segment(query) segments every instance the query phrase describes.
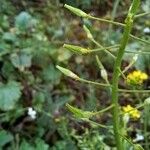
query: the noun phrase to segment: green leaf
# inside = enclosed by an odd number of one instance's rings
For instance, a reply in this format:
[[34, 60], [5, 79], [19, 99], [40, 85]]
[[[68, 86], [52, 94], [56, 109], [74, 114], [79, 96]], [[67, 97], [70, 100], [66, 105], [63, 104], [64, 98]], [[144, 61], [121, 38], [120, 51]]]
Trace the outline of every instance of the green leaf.
[[13, 140], [13, 136], [9, 133], [4, 130], [3, 130], [1, 131], [0, 132], [0, 147], [1, 147], [10, 142]]
[[4, 33], [3, 37], [1, 38], [7, 42], [12, 42], [13, 44], [16, 40], [16, 36], [13, 34], [9, 32], [5, 32], [7, 33]]
[[12, 81], [11, 81], [6, 84], [1, 84], [0, 87], [0, 109], [4, 111], [7, 111], [15, 108], [15, 106], [21, 95], [21, 86], [18, 82]]
[[15, 69], [11, 63], [10, 61], [5, 61], [2, 68], [2, 74], [5, 78], [9, 79], [14, 78], [15, 74]]
[[38, 138], [37, 140], [36, 138], [35, 145], [36, 146], [34, 146], [26, 141], [27, 140], [23, 140], [20, 146], [19, 150], [48, 150], [49, 148], [48, 144], [46, 144], [43, 140]]
[[21, 12], [16, 18], [15, 23], [15, 25], [19, 30], [24, 31], [29, 29], [30, 28], [31, 28], [36, 25], [36, 20], [32, 18], [32, 17], [29, 13], [25, 12]]
[[42, 75], [43, 79], [46, 81], [50, 81], [54, 84], [58, 84], [60, 81], [61, 73], [55, 68], [53, 64], [49, 65], [48, 67], [44, 68]]
[[30, 67], [31, 65], [31, 61], [32, 57], [29, 53], [23, 52], [19, 52], [21, 53], [15, 53], [10, 56], [11, 61], [14, 66], [15, 67], [19, 69], [21, 71], [25, 71], [23, 70], [27, 67]]
[[32, 145], [27, 142], [28, 141], [23, 140], [19, 148], [19, 150], [35, 150], [35, 149]]
[[36, 145], [36, 150], [48, 150], [49, 148], [48, 144], [46, 144], [43, 140], [39, 139], [36, 139], [36, 143], [35, 141]]

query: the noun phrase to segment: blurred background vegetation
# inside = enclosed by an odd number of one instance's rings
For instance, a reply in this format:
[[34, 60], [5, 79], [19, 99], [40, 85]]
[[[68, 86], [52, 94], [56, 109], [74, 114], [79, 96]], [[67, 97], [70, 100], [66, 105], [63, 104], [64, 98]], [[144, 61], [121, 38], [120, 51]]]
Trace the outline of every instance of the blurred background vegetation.
[[[107, 19], [114, 19], [120, 22], [123, 22], [131, 2], [130, 0], [120, 1], [116, 8], [116, 1], [112, 0], [19, 0], [0, 0], [0, 149], [13, 150], [75, 150], [79, 149], [84, 150], [108, 150], [113, 147], [115, 142], [111, 133], [104, 129], [100, 129], [92, 126], [87, 123], [79, 122], [75, 121], [65, 107], [66, 102], [86, 110], [100, 110], [110, 104], [110, 97], [107, 91], [91, 85], [86, 85], [64, 77], [55, 67], [56, 63], [70, 69], [82, 77], [91, 80], [103, 82], [94, 56], [76, 56], [66, 50], [61, 46], [65, 43], [70, 43], [94, 49], [97, 47], [87, 39], [86, 34], [81, 27], [86, 24], [93, 34], [95, 39], [100, 42], [104, 46], [108, 46], [118, 44], [122, 33], [122, 28], [117, 27], [96, 21], [91, 21], [86, 19], [82, 19], [73, 15], [62, 6], [68, 4], [81, 9], [90, 14]], [[137, 36], [146, 40], [150, 40], [150, 33], [144, 32], [144, 29], [150, 27], [150, 20], [148, 15], [137, 19], [132, 33]], [[150, 74], [150, 55], [141, 55], [131, 70], [139, 69]], [[122, 94], [121, 92], [120, 99], [121, 106], [129, 103], [135, 105], [144, 99], [149, 94], [142, 94], [138, 100], [137, 95]], [[145, 51], [149, 51], [149, 45], [131, 39], [129, 44], [126, 50], [134, 51], [138, 50]], [[101, 52], [98, 54], [108, 72], [110, 80], [112, 76], [113, 64], [112, 58]], [[133, 139], [137, 133], [141, 133], [143, 118], [140, 120], [131, 122], [131, 127], [128, 132]], [[107, 125], [111, 125], [111, 112], [106, 115], [96, 118], [96, 121]], [[139, 13], [150, 11], [150, 4], [149, 0], [143, 0], [140, 8]], [[28, 114], [28, 107], [32, 107], [37, 112], [36, 119], [32, 119]], [[132, 58], [132, 54], [126, 54], [124, 58], [123, 66], [127, 66]], [[144, 84], [144, 89], [150, 89], [150, 80]], [[122, 88], [126, 88], [125, 81], [121, 80], [120, 85]]]

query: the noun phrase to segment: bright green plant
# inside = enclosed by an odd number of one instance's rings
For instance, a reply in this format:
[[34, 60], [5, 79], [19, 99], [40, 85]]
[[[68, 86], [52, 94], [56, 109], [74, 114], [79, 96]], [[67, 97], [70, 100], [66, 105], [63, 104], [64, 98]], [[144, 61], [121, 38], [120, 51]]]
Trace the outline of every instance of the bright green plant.
[[[73, 13], [80, 17], [82, 17], [88, 19], [98, 20], [104, 22], [116, 25], [116, 26], [120, 26], [124, 28], [123, 34], [119, 45], [115, 45], [115, 47], [119, 47], [116, 56], [109, 51], [109, 47], [105, 47], [96, 41], [93, 37], [89, 29], [85, 26], [83, 28], [87, 35], [87, 38], [97, 45], [100, 49], [101, 50], [91, 50], [77, 46], [68, 44], [64, 44], [64, 47], [69, 50], [76, 53], [77, 54], [87, 55], [92, 53], [96, 53], [98, 51], [102, 51], [102, 50], [112, 57], [113, 58], [115, 63], [114, 64], [112, 81], [110, 82], [108, 81], [107, 72], [105, 69], [97, 56], [96, 57], [99, 67], [101, 70], [101, 74], [102, 78], [106, 81], [106, 85], [105, 83], [100, 83], [87, 80], [81, 78], [77, 75], [71, 71], [62, 67], [58, 66], [57, 67], [61, 72], [70, 77], [78, 81], [101, 86], [108, 88], [111, 93], [111, 101], [112, 105], [99, 112], [94, 112], [84, 111], [80, 109], [74, 107], [67, 104], [67, 108], [73, 113], [76, 118], [86, 121], [97, 126], [105, 128], [112, 131], [112, 127], [105, 126], [92, 121], [91, 118], [95, 115], [99, 115], [104, 112], [111, 109], [112, 110], [113, 122], [113, 134], [116, 142], [116, 146], [117, 150], [122, 150], [127, 149], [125, 143], [128, 142], [135, 150], [139, 150], [143, 149], [140, 145], [136, 144], [133, 144], [132, 141], [127, 138], [124, 134], [125, 130], [126, 130], [122, 125], [122, 119], [121, 110], [119, 104], [119, 100], [118, 96], [119, 92], [141, 93], [150, 92], [150, 90], [143, 90], [133, 89], [135, 90], [119, 89], [118, 87], [120, 76], [122, 76], [126, 79], [124, 72], [128, 70], [131, 66], [130, 66], [123, 71], [121, 71], [121, 66], [124, 54], [127, 52], [125, 49], [128, 43], [130, 37], [145, 43], [145, 44], [149, 44], [149, 42], [139, 38], [131, 34], [132, 26], [133, 28], [134, 19], [140, 15], [136, 16], [136, 14], [140, 5], [140, 0], [133, 0], [128, 12], [126, 19], [124, 24], [110, 20], [103, 19], [92, 16], [91, 15], [86, 13], [79, 9], [68, 5], [64, 6]], [[132, 63], [130, 65], [134, 63], [132, 61]], [[135, 61], [135, 56], [134, 59]]]

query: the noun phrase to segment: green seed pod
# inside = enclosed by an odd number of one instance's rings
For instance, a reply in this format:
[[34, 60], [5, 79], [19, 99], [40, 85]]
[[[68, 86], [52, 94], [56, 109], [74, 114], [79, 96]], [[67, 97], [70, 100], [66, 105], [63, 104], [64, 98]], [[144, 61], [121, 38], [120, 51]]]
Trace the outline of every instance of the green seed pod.
[[105, 69], [101, 69], [101, 76], [104, 80], [108, 80], [108, 75], [106, 70]]
[[74, 79], [80, 79], [78, 76], [71, 71], [67, 69], [57, 65], [56, 68], [60, 70], [61, 72], [67, 76], [68, 76]]
[[93, 37], [89, 29], [84, 25], [83, 24], [83, 28], [86, 33], [88, 38], [91, 39], [93, 39]]
[[150, 105], [150, 97], [149, 97], [145, 99], [144, 104], [145, 105]]
[[86, 54], [90, 53], [91, 51], [87, 49], [83, 48], [79, 46], [72, 45], [68, 44], [64, 44], [63, 47], [77, 54], [83, 55]]
[[87, 119], [91, 118], [94, 114], [93, 112], [88, 111], [84, 111], [75, 107], [72, 106], [68, 104], [66, 104], [66, 106], [70, 112], [72, 112], [75, 117], [78, 118], [82, 119], [87, 118]]
[[71, 11], [73, 13], [77, 15], [77, 16], [84, 17], [84, 18], [89, 16], [87, 15], [89, 14], [87, 14], [81, 10], [77, 8], [70, 6], [66, 4], [65, 3], [64, 7]]

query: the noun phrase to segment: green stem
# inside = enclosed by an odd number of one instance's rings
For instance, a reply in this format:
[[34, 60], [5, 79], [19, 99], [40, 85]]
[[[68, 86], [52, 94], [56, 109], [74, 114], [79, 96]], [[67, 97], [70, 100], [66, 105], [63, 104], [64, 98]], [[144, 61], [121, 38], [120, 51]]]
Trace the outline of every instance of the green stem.
[[109, 84], [101, 83], [88, 80], [86, 80], [81, 78], [77, 80], [83, 82], [96, 85], [101, 86], [108, 87], [112, 86]]
[[124, 52], [129, 53], [139, 54], [143, 54], [148, 55], [146, 54], [150, 55], [150, 52], [142, 51], [133, 51], [127, 50]]
[[[114, 21], [116, 15], [117, 9], [119, 5], [120, 0], [115, 0], [113, 9], [112, 13], [111, 20]], [[108, 35], [110, 35], [112, 30], [112, 24], [110, 24], [109, 27], [108, 31]]]
[[[148, 55], [146, 54], [150, 55], [150, 52], [144, 51], [139, 51], [141, 50], [137, 51], [125, 50], [125, 53], [130, 53], [137, 54]], [[92, 48], [91, 53], [96, 53], [101, 51], [105, 49], [103, 48], [99, 48], [95, 49], [93, 49]], [[107, 50], [114, 49], [113, 51], [118, 49], [119, 46], [118, 45], [116, 46], [112, 47], [114, 46], [111, 47], [110, 45], [110, 47], [106, 47]]]
[[119, 115], [118, 111], [119, 113], [118, 98], [118, 85], [120, 72], [119, 72], [118, 68], [122, 67], [121, 66], [122, 59], [126, 45], [128, 41], [130, 32], [131, 30], [132, 24], [129, 25], [127, 24], [124, 30], [123, 38], [122, 39], [120, 49], [119, 48], [117, 59], [116, 58], [114, 69], [112, 83], [112, 103], [115, 105], [113, 109], [113, 121], [114, 131], [117, 147], [118, 150], [123, 150], [122, 142], [121, 141], [120, 137], [118, 133], [120, 130], [120, 124]]
[[150, 12], [144, 12], [146, 13], [142, 13], [135, 16], [135, 20], [136, 19], [140, 17], [144, 17], [142, 16], [149, 15], [150, 13]]
[[94, 115], [101, 114], [113, 108], [114, 106], [115, 105], [111, 105], [101, 110], [94, 113]]
[[110, 46], [101, 48], [92, 49], [91, 52], [95, 52], [93, 53], [98, 52], [99, 52], [106, 49], [106, 50], [110, 50], [109, 51], [113, 49], [118, 49], [119, 45], [112, 45], [114, 46]]
[[92, 39], [90, 40], [98, 46], [98, 47], [103, 48], [101, 49], [113, 58], [115, 59], [116, 57], [111, 53], [103, 46], [94, 39]]
[[[98, 86], [111, 87], [111, 85], [109, 84], [101, 83], [88, 80], [80, 78], [81, 79], [76, 80], [78, 81], [90, 84], [97, 85]], [[138, 90], [134, 89], [136, 90], [124, 89], [118, 89], [119, 92], [134, 93], [150, 93], [150, 90]]]
[[132, 37], [134, 39], [144, 43], [150, 45], [150, 42], [140, 38], [135, 36], [131, 34], [130, 33], [130, 37]]
[[133, 18], [136, 11], [137, 10], [139, 1], [137, 0], [133, 0], [133, 2], [128, 14], [126, 20], [125, 19], [126, 24], [124, 28], [123, 36], [121, 42], [120, 47], [118, 51], [117, 57], [115, 62], [113, 75], [112, 84], [112, 104], [114, 104], [114, 107], [112, 108], [113, 118], [113, 126], [115, 137], [117, 150], [123, 150], [123, 147], [122, 140], [119, 135], [121, 126], [120, 125], [119, 112], [118, 95], [118, 90], [119, 76], [120, 74], [119, 69], [120, 69], [123, 56], [123, 55], [125, 51], [126, 46], [128, 42], [129, 38], [133, 23]]
[[149, 148], [148, 142], [149, 144], [148, 140], [147, 133], [147, 128], [149, 117], [149, 108], [148, 107], [150, 106], [145, 105], [144, 108], [144, 132], [145, 142], [145, 146], [146, 150], [150, 149]]
[[113, 20], [108, 20], [96, 17], [89, 15], [88, 18], [89, 19], [97, 20], [100, 21], [113, 24], [119, 26], [123, 26], [124, 28], [125, 24], [119, 22], [111, 21]]
[[99, 123], [97, 123], [91, 120], [85, 118], [83, 119], [82, 120], [90, 123], [95, 126], [96, 126], [110, 130], [111, 130], [111, 126], [106, 126]]

